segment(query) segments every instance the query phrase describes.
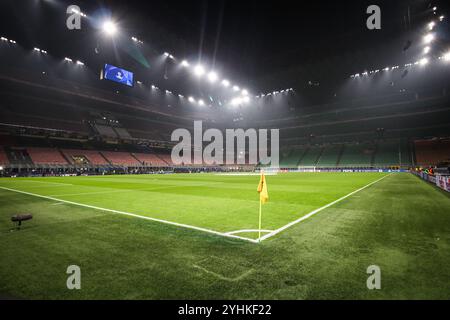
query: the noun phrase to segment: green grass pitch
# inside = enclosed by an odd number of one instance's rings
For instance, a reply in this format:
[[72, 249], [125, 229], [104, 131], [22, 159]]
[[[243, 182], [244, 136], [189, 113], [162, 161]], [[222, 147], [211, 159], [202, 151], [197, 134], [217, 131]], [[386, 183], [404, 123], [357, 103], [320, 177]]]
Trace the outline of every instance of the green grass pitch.
[[[215, 175], [211, 174], [144, 175], [0, 179], [0, 298], [112, 299], [339, 299], [450, 298], [450, 199], [449, 195], [409, 174], [353, 173], [292, 173], [267, 176], [270, 200], [263, 208], [263, 229], [271, 231], [279, 229], [317, 209], [344, 198], [314, 215], [258, 243], [252, 242], [259, 237], [253, 230], [258, 228], [258, 176]], [[82, 290], [66, 289], [66, 267], [73, 264], [80, 266], [82, 275]], [[366, 286], [366, 268], [371, 265], [379, 265], [382, 273], [382, 290], [368, 290]], [[22, 212], [32, 213], [35, 219], [26, 222], [21, 231], [12, 231], [11, 215]], [[226, 237], [230, 233], [245, 239]]]

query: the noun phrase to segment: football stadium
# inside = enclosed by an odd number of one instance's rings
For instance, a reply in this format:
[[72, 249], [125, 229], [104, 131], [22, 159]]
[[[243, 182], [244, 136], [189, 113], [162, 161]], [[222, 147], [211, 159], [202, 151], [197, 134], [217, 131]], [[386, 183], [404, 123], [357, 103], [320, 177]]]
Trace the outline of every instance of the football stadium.
[[450, 7], [447, 1], [381, 1], [375, 4], [364, 1], [327, 2], [195, 0], [183, 1], [123, 1], [7, 0], [0, 3], [0, 300], [11, 300], [383, 300], [450, 300]]

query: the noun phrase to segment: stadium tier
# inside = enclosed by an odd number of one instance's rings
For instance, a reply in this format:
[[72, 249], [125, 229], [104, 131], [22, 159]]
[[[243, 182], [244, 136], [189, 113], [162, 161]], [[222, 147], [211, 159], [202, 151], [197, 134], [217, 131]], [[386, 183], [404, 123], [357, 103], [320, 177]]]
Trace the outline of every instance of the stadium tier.
[[129, 153], [123, 152], [114, 152], [102, 151], [101, 153], [110, 163], [114, 165], [133, 166], [138, 166], [142, 164], [134, 157]]
[[348, 144], [344, 145], [343, 152], [340, 158], [339, 162], [339, 166], [346, 167], [350, 167], [354, 166], [365, 167], [371, 166], [374, 153], [374, 145], [371, 143], [356, 143], [354, 144]]
[[317, 161], [316, 165], [322, 167], [336, 167], [338, 163], [341, 153], [343, 146], [344, 145], [327, 145], [329, 146], [325, 146], [320, 156]]
[[134, 157], [140, 161], [143, 165], [158, 166], [167, 166], [168, 164], [163, 160], [161, 158], [154, 154], [134, 153], [133, 152]]
[[3, 148], [1, 146], [0, 149], [0, 165], [5, 165], [9, 164], [9, 160]]
[[38, 164], [64, 165], [68, 164], [68, 163], [59, 150], [55, 149], [45, 148], [27, 148], [27, 151], [33, 163]]
[[82, 160], [85, 159], [88, 163], [92, 165], [107, 165], [109, 164], [102, 154], [97, 151], [89, 150], [81, 150], [65, 149], [61, 151], [65, 154], [65, 155], [68, 160], [73, 164], [83, 164], [86, 162]]
[[415, 150], [416, 161], [418, 165], [423, 166], [434, 166], [440, 163], [450, 163], [450, 140], [418, 140], [414, 142]]

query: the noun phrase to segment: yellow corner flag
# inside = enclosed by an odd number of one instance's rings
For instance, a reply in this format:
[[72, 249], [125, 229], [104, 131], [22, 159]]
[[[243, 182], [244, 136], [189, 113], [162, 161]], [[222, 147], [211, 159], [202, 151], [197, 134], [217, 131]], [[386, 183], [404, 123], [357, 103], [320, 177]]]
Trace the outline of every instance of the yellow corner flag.
[[258, 239], [260, 242], [261, 236], [261, 228], [262, 208], [262, 204], [268, 202], [269, 198], [266, 180], [265, 177], [264, 172], [261, 172], [260, 182], [259, 182], [257, 190], [260, 195], [259, 217], [259, 235]]
[[267, 185], [264, 173], [262, 171], [259, 184], [257, 190], [260, 195], [260, 201], [261, 203], [265, 203], [268, 202], [269, 197], [267, 187]]

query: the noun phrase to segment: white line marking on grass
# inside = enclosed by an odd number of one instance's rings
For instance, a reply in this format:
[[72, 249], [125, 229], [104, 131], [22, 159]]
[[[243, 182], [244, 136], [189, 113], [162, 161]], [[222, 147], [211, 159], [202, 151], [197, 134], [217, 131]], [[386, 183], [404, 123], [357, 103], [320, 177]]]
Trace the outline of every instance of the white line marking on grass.
[[251, 229], [242, 229], [244, 230], [239, 230], [228, 232], [225, 234], [230, 235], [240, 233], [241, 233], [250, 232], [248, 233], [254, 232], [258, 232], [269, 233], [274, 231], [272, 230], [267, 230]]
[[53, 197], [45, 196], [28, 192], [23, 191], [0, 186], [0, 189], [9, 190], [7, 191], [15, 192], [28, 195], [42, 198], [54, 201], [65, 203], [88, 208], [98, 210], [120, 214], [143, 219], [167, 224], [181, 227], [205, 232], [225, 237], [243, 240], [248, 241], [253, 243], [257, 243], [257, 240], [239, 236], [235, 235], [231, 235], [224, 233], [200, 227], [183, 224], [165, 220], [140, 215], [122, 211], [104, 208], [70, 201], [59, 199]]
[[257, 239], [258, 243], [269, 238], [277, 234], [298, 223], [306, 219], [327, 208], [361, 191], [378, 182], [391, 175], [393, 173], [389, 173], [391, 174], [386, 175], [381, 178], [366, 185], [340, 198], [326, 205], [314, 210], [298, 219], [289, 223], [284, 226], [269, 233]]

